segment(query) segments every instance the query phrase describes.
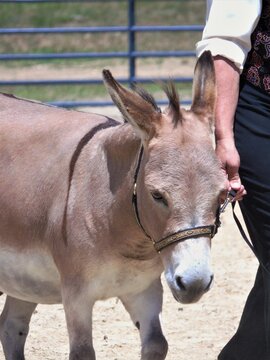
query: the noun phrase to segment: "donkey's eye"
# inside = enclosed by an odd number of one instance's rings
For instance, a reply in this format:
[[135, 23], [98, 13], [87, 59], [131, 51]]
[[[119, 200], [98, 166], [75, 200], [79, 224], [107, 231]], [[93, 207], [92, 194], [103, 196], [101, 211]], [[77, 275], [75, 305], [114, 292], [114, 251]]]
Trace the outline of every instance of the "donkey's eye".
[[159, 191], [153, 191], [151, 194], [154, 200], [158, 202], [162, 203], [166, 206], [168, 206], [167, 200], [164, 197]]

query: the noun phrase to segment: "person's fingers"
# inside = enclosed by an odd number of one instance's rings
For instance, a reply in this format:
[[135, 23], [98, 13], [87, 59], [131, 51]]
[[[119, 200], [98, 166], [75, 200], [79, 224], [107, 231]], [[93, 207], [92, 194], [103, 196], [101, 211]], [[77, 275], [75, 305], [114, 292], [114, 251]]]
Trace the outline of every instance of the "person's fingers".
[[234, 201], [242, 200], [244, 196], [246, 193], [246, 191], [243, 185], [242, 186], [241, 180], [239, 174], [239, 157], [237, 156], [238, 157], [233, 160], [235, 160], [233, 164], [231, 162], [229, 166], [227, 163], [227, 173], [229, 184], [229, 190], [233, 189], [236, 193], [236, 194], [233, 200]]
[[237, 192], [241, 189], [241, 182], [240, 177], [236, 178], [235, 176], [235, 178], [231, 180], [232, 179], [229, 179], [230, 187]]
[[240, 188], [237, 192], [236, 197], [235, 195], [235, 200], [240, 201], [244, 198], [243, 197], [247, 194], [247, 192], [243, 185], [242, 186], [242, 183]]
[[246, 190], [242, 184], [240, 183], [242, 182], [231, 182], [230, 185], [230, 189], [232, 189], [236, 191], [236, 194], [233, 200], [234, 201], [241, 201], [246, 194], [247, 194]]

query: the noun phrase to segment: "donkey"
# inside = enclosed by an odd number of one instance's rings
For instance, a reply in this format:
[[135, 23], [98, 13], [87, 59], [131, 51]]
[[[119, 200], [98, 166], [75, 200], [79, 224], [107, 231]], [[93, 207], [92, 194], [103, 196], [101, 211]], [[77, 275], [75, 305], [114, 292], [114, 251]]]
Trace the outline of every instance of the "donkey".
[[6, 360], [22, 360], [31, 316], [38, 303], [50, 304], [63, 302], [70, 344], [69, 360], [96, 360], [92, 337], [92, 309], [95, 301], [118, 296], [141, 334], [141, 360], [162, 360], [166, 358], [168, 346], [161, 328], [160, 319], [162, 308], [162, 288], [160, 277], [163, 270], [175, 300], [185, 303], [196, 302], [211, 287], [213, 276], [210, 264], [211, 239], [216, 231], [216, 213], [219, 206], [219, 198], [224, 186], [224, 177], [212, 146], [211, 133], [215, 100], [215, 81], [212, 57], [207, 51], [200, 58], [195, 69], [191, 110], [180, 109], [178, 93], [171, 82], [164, 87], [170, 103], [164, 112], [158, 108], [152, 96], [139, 88], [131, 90], [120, 85], [107, 69], [103, 72], [105, 84], [115, 104], [122, 114], [125, 122], [118, 122], [104, 116], [56, 108], [2, 94], [0, 101], [0, 291], [8, 295], [0, 320], [0, 336]]

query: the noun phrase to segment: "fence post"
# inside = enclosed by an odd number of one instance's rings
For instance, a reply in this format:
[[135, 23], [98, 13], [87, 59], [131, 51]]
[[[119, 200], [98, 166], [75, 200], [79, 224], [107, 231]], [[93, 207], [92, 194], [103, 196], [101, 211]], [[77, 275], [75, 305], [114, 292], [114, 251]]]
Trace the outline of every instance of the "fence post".
[[136, 60], [134, 56], [133, 57], [133, 53], [135, 50], [136, 45], [135, 42], [135, 31], [133, 30], [133, 26], [134, 26], [136, 21], [135, 10], [135, 0], [129, 0], [128, 13], [128, 28], [129, 34], [128, 32], [129, 40], [129, 46], [128, 50], [129, 58], [129, 78], [128, 76], [129, 82], [128, 80], [130, 88], [135, 77], [136, 67], [135, 69], [136, 63], [135, 65]]

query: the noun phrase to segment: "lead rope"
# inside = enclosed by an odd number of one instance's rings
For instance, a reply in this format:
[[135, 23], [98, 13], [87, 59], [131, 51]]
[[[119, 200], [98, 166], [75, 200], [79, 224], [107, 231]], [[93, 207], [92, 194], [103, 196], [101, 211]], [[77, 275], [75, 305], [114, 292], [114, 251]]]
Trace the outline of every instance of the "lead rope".
[[235, 221], [241, 235], [246, 243], [252, 251], [257, 259], [259, 263], [266, 273], [270, 276], [270, 270], [268, 269], [267, 268], [259, 257], [251, 241], [246, 234], [242, 226], [240, 221], [237, 216], [235, 212], [235, 202], [232, 202], [232, 207], [233, 217]]
[[242, 226], [240, 221], [237, 216], [235, 212], [235, 202], [232, 202], [232, 207], [233, 217], [239, 230], [242, 237], [253, 253], [257, 259], [262, 269], [262, 273], [263, 279], [265, 286], [265, 296], [264, 315], [265, 319], [266, 339], [266, 344], [267, 354], [269, 354], [270, 352], [270, 313], [269, 309], [270, 303], [270, 272], [269, 270], [260, 258], [257, 253], [251, 241], [246, 234]]

